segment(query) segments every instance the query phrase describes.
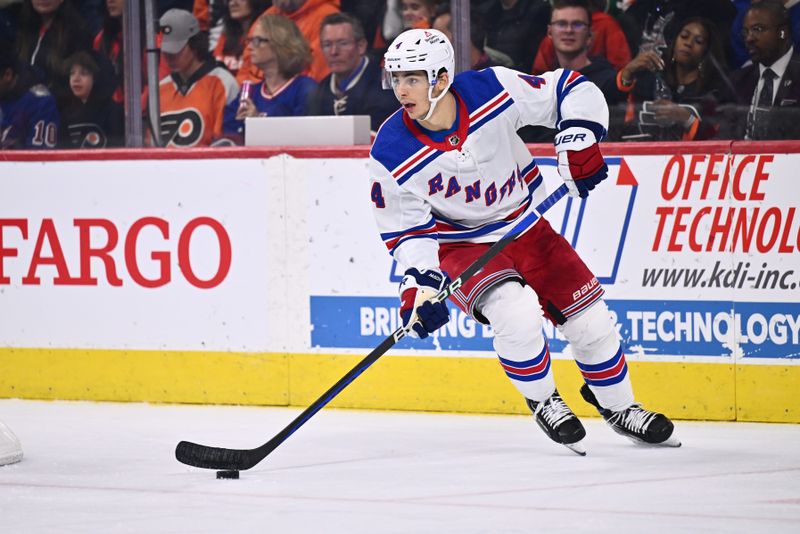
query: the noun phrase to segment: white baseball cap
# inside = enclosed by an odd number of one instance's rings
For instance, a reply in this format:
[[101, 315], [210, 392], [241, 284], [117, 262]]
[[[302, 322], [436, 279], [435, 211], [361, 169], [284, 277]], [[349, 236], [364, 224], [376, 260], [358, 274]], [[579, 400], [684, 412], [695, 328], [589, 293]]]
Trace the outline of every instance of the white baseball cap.
[[163, 37], [161, 45], [161, 50], [167, 53], [175, 54], [181, 51], [188, 44], [189, 39], [200, 32], [199, 24], [197, 20], [189, 11], [178, 9], [171, 9], [163, 14], [159, 21]]

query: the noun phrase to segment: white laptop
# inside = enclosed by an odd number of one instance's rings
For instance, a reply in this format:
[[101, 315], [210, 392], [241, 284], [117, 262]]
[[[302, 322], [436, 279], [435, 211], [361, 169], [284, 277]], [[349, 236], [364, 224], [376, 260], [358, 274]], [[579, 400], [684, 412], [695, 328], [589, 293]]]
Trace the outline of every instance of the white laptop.
[[245, 119], [245, 146], [304, 146], [327, 145], [345, 146], [370, 144], [370, 117], [365, 114], [355, 116], [312, 116], [290, 117], [249, 117]]

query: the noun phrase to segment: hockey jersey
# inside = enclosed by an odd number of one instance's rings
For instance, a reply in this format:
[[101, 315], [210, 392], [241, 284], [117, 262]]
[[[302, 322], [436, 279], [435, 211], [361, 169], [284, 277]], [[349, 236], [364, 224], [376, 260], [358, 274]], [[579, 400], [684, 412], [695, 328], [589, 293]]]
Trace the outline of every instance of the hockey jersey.
[[468, 71], [455, 76], [451, 90], [457, 101], [457, 118], [451, 130], [440, 132], [427, 131], [400, 109], [381, 126], [370, 154], [371, 202], [381, 237], [389, 251], [402, 267], [438, 268], [438, 242], [495, 242], [545, 198], [542, 176], [535, 161], [516, 131], [524, 125], [540, 125], [561, 130], [575, 126], [590, 130], [598, 142], [604, 137], [608, 124], [608, 109], [601, 91], [578, 72], [561, 69], [534, 77], [501, 66], [478, 71]]
[[54, 98], [45, 86], [39, 84], [31, 87], [20, 94], [11, 96], [0, 101], [0, 149], [12, 148], [21, 149], [51, 149], [56, 147], [59, 124], [59, 115]]
[[174, 74], [162, 79], [160, 83], [161, 133], [165, 146], [176, 147], [209, 146], [216, 140], [222, 137], [224, 107], [235, 99], [238, 92], [238, 85], [235, 79], [227, 70], [213, 62], [208, 62], [195, 72], [188, 81], [184, 82]]
[[[263, 81], [253, 85], [251, 92], [251, 98], [256, 109], [261, 113], [267, 116], [305, 116], [309, 96], [318, 85], [311, 77], [298, 75], [289, 80], [273, 94], [266, 93]], [[241, 92], [225, 108], [223, 129], [226, 134], [244, 134], [244, 121], [240, 121], [235, 118], [240, 104]]]

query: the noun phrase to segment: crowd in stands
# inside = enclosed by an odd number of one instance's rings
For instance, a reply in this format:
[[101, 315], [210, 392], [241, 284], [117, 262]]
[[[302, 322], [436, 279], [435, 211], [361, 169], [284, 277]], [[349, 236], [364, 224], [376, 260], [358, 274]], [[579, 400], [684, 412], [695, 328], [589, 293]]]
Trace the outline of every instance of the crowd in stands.
[[[800, 0], [473, 0], [470, 4], [470, 60], [473, 70], [502, 65], [532, 75], [559, 68], [577, 70], [603, 91], [610, 109], [609, 141], [685, 141], [715, 139], [800, 139], [800, 58], [793, 46], [800, 41]], [[159, 56], [160, 137], [166, 146], [183, 147], [243, 143], [246, 118], [262, 116], [369, 115], [373, 131], [399, 107], [391, 91], [382, 89], [382, 55], [390, 41], [407, 28], [434, 28], [452, 36], [450, 4], [440, 0], [156, 0]], [[122, 17], [126, 0], [0, 0], [0, 148], [96, 148], [124, 146], [124, 79]], [[525, 141], [551, 141], [556, 131], [538, 126], [520, 131]]]

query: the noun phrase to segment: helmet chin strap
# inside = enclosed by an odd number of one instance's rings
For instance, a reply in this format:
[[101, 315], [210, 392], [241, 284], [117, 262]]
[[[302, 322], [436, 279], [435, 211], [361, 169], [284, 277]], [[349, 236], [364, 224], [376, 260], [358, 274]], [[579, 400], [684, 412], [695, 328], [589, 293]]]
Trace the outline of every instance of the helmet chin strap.
[[439, 96], [435, 97], [432, 96], [435, 85], [430, 85], [428, 92], [428, 97], [430, 105], [429, 109], [425, 117], [420, 120], [424, 121], [429, 120], [437, 104], [447, 93], [451, 84], [450, 84], [448, 79], [448, 83]]

